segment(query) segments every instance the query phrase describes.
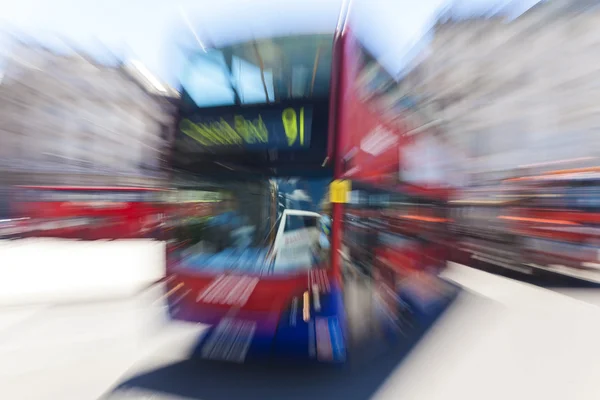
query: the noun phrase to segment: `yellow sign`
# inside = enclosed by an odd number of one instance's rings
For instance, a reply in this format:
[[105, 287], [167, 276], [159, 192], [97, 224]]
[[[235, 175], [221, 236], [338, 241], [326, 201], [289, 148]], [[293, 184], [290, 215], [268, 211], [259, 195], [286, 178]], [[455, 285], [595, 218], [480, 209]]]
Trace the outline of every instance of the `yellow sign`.
[[347, 203], [348, 201], [349, 193], [351, 189], [351, 182], [348, 180], [334, 180], [330, 185], [330, 203]]
[[298, 132], [300, 137], [300, 145], [304, 145], [304, 107], [300, 107], [300, 112], [299, 127], [298, 124], [298, 120], [296, 110], [293, 108], [287, 108], [283, 111], [282, 116], [282, 120], [286, 136], [288, 141], [288, 145], [291, 146], [295, 143], [298, 138]]
[[272, 145], [277, 144], [283, 148], [287, 141], [287, 147], [305, 147], [310, 139], [310, 125], [305, 133], [305, 107], [296, 108], [288, 107], [282, 111], [268, 110], [259, 114], [250, 112], [242, 112], [238, 114], [219, 117], [206, 117], [202, 120], [194, 122], [189, 119], [183, 119], [179, 125], [181, 132], [204, 146], [218, 146], [251, 145], [256, 148], [262, 145]]
[[221, 117], [219, 121], [215, 121], [208, 123], [195, 123], [185, 118], [180, 124], [180, 128], [182, 132], [205, 146], [220, 145], [239, 145], [243, 143], [268, 143], [269, 138], [268, 131], [260, 115], [253, 121], [247, 120], [242, 116], [236, 115], [233, 119], [233, 126]]

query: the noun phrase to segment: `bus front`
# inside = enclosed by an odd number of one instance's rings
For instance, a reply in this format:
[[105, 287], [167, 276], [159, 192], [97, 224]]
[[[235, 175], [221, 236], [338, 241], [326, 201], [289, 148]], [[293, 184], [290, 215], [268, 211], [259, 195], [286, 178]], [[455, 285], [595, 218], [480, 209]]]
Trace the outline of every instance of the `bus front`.
[[[346, 359], [341, 316], [342, 302], [341, 289], [330, 267], [328, 230], [328, 187], [334, 173], [326, 161], [328, 151], [329, 95], [333, 35], [306, 35], [239, 43], [228, 47], [196, 52], [189, 56], [181, 78], [182, 96], [178, 126], [175, 136], [172, 155], [173, 187], [175, 191], [207, 206], [193, 209], [181, 202], [178, 206], [186, 209], [186, 218], [179, 220], [169, 242], [167, 291], [170, 317], [177, 320], [210, 325], [199, 345], [200, 356], [209, 359], [238, 362], [265, 356], [336, 362]], [[197, 217], [188, 215], [199, 209]]]

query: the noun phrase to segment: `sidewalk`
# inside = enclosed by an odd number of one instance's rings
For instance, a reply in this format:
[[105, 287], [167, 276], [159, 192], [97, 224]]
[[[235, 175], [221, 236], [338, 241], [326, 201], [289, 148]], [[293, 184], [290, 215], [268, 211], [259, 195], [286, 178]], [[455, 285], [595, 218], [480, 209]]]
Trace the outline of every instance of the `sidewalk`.
[[596, 305], [542, 288], [490, 274], [461, 265], [452, 263], [444, 275], [462, 285], [465, 289], [458, 302], [427, 336], [405, 363], [398, 368], [375, 398], [393, 398], [392, 393], [402, 393], [402, 398], [407, 400], [452, 399], [476, 400], [533, 399], [556, 400], [569, 399], [594, 400], [600, 398], [600, 388], [597, 384], [597, 372], [600, 368], [600, 343], [597, 339], [600, 335], [600, 308]]
[[17, 307], [12, 307], [0, 309], [0, 338], [7, 331], [24, 324], [41, 314], [48, 308], [48, 306], [38, 305], [39, 306]]
[[130, 297], [162, 278], [165, 272], [165, 252], [164, 243], [149, 240], [85, 241], [50, 239], [26, 239], [11, 241], [0, 241], [0, 274], [0, 307], [63, 303], [117, 299]]
[[[162, 297], [162, 287], [158, 286], [130, 298], [117, 301], [57, 306], [6, 308], [0, 309], [0, 398], [27, 399], [95, 400], [137, 363], [167, 343], [172, 347], [187, 338], [191, 342], [203, 328], [194, 326], [191, 333], [174, 324], [168, 323]], [[179, 357], [186, 356], [182, 351]]]

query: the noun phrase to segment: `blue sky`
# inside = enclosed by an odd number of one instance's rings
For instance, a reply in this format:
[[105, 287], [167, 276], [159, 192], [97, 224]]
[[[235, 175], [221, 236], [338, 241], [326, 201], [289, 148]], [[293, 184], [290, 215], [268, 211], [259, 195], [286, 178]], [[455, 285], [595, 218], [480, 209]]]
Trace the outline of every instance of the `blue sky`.
[[[335, 26], [342, 0], [181, 0], [177, 1], [163, 0], [1, 0], [0, 29], [30, 36], [57, 49], [62, 46], [58, 38], [63, 37], [78, 47], [102, 59], [107, 57], [109, 50], [122, 57], [138, 59], [159, 77], [171, 84], [176, 83], [176, 67], [180, 61], [177, 57], [176, 42], [184, 42], [191, 38], [182, 14], [182, 10], [201, 38], [219, 44], [230, 42], [241, 36], [249, 39], [253, 35], [260, 36], [308, 31], [332, 30]], [[519, 12], [532, 6], [539, 0], [355, 0], [352, 4], [352, 13], [362, 17], [355, 25], [375, 48], [395, 50], [385, 52], [386, 61], [394, 68], [402, 57], [426, 31], [436, 10], [451, 1], [456, 12], [462, 16], [484, 13], [494, 7], [502, 7], [509, 4], [511, 10]]]

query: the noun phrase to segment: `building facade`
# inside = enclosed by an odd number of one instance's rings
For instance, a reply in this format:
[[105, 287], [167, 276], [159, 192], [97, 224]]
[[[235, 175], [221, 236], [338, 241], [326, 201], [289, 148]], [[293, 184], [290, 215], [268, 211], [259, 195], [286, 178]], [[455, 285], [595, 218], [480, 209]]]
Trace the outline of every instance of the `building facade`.
[[5, 180], [22, 183], [118, 185], [161, 185], [164, 180], [163, 168], [174, 120], [175, 110], [173, 99], [176, 95], [172, 90], [161, 94], [151, 90], [140, 74], [132, 73], [132, 69], [121, 65], [102, 65], [79, 54], [56, 54], [44, 48], [18, 43], [6, 54], [4, 72], [0, 87], [0, 139], [0, 169]]
[[438, 23], [427, 55], [403, 80], [404, 90], [419, 99], [421, 109], [427, 110], [429, 123], [439, 129], [458, 154], [463, 155], [464, 170], [468, 170], [475, 181], [484, 176], [500, 179], [514, 174], [516, 170], [547, 165], [556, 168], [554, 163], [560, 162], [566, 167], [578, 167], [597, 162], [600, 157], [600, 64], [596, 62], [600, 45], [600, 10], [590, 7], [590, 1], [556, 0], [539, 5], [513, 21], [497, 18], [475, 19]]

